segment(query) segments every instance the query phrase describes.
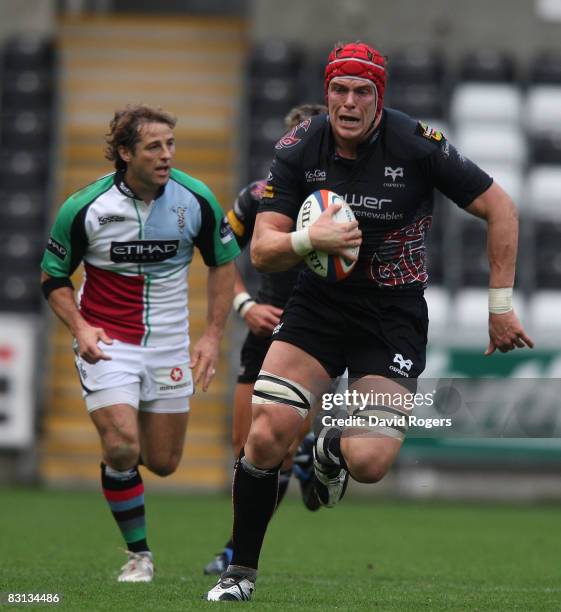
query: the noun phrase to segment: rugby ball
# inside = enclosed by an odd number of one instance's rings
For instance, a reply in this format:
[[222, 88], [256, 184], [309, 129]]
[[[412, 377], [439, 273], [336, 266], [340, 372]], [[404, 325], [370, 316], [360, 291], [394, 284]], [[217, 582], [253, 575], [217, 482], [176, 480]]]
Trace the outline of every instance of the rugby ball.
[[[333, 217], [334, 222], [347, 223], [356, 220], [351, 208], [342, 197], [331, 191], [322, 189], [314, 192], [307, 197], [300, 208], [296, 224], [296, 230], [305, 229], [313, 224], [327, 207], [333, 204], [341, 204], [342, 206]], [[333, 255], [320, 251], [314, 250], [304, 257], [305, 262], [310, 269], [319, 276], [330, 282], [340, 281], [347, 277], [352, 271], [356, 262], [341, 256]], [[352, 252], [358, 257], [359, 247], [355, 247]]]

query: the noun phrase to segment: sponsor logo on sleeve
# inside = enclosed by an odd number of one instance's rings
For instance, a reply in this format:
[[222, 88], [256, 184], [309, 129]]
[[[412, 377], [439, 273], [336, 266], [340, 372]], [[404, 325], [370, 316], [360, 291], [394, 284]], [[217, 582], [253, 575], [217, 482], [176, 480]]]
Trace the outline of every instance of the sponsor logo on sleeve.
[[107, 215], [105, 216], [98, 216], [98, 221], [100, 226], [107, 225], [105, 224], [116, 222], [122, 222], [126, 221], [124, 216], [114, 215]]
[[220, 231], [220, 240], [222, 244], [226, 244], [235, 238], [231, 227], [226, 216], [222, 219], [221, 223], [219, 233]]
[[443, 136], [442, 132], [434, 129], [427, 124], [422, 122], [418, 122], [416, 129], [416, 134], [421, 136], [429, 140], [439, 143], [443, 140]]
[[51, 236], [48, 240], [47, 246], [47, 250], [53, 254], [58, 258], [63, 261], [65, 260], [67, 254], [67, 250], [62, 244], [57, 241]]
[[307, 132], [309, 128], [311, 123], [311, 119], [307, 119], [302, 122], [293, 128], [278, 141], [274, 149], [280, 150], [284, 149], [291, 148], [298, 144], [302, 139], [298, 134], [300, 131]]

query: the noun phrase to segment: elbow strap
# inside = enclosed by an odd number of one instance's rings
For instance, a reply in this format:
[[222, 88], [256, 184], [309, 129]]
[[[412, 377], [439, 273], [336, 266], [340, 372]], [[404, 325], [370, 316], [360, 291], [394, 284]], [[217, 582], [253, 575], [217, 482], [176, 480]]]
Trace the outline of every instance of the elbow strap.
[[51, 277], [41, 284], [42, 294], [47, 301], [51, 292], [59, 288], [64, 287], [68, 287], [73, 290], [74, 287], [69, 277]]

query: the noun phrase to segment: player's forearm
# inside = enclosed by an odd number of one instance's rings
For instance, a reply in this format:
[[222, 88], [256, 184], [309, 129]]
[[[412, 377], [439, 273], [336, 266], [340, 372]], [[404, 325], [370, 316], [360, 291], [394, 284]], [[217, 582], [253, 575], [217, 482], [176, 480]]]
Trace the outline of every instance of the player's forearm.
[[258, 237], [254, 236], [251, 245], [251, 260], [256, 269], [262, 272], [278, 272], [287, 270], [302, 262], [302, 257], [294, 252], [290, 233], [282, 232], [269, 229]]
[[502, 201], [490, 214], [487, 220], [488, 225], [487, 251], [490, 270], [489, 286], [492, 288], [512, 287], [514, 283], [518, 240], [518, 217], [516, 208], [513, 202], [509, 198]]
[[227, 319], [232, 306], [234, 290], [235, 267], [233, 261], [220, 266], [209, 268], [208, 274], [207, 293], [207, 328], [205, 332], [207, 335], [211, 335], [219, 339], [222, 337]]
[[62, 287], [52, 291], [48, 298], [49, 305], [58, 318], [63, 322], [73, 336], [76, 337], [80, 330], [88, 326], [88, 324], [84, 319], [80, 313], [75, 302], [73, 290], [67, 287]]
[[243, 293], [247, 291], [246, 287], [239, 270], [235, 264], [234, 266], [234, 295], [241, 293]]

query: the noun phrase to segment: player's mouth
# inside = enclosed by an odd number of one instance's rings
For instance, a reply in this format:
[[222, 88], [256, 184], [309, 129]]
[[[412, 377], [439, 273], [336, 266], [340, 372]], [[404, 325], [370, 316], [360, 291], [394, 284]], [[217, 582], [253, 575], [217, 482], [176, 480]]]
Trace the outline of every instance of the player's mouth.
[[159, 176], [163, 177], [167, 177], [168, 176], [170, 171], [170, 167], [168, 166], [158, 166], [156, 169], [156, 174]]
[[360, 119], [350, 115], [342, 114], [340, 115], [339, 116], [339, 122], [342, 126], [354, 128], [355, 127], [360, 123]]

